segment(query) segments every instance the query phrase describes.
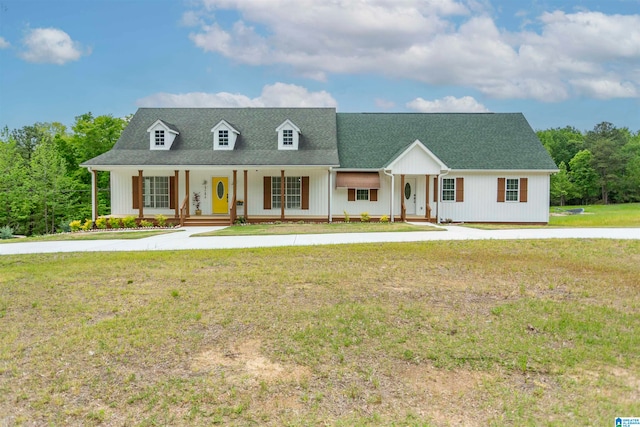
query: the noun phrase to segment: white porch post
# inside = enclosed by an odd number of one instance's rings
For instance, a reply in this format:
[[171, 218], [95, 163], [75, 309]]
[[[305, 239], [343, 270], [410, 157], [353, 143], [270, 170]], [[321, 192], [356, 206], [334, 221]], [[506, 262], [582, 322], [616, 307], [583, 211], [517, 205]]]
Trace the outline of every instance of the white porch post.
[[97, 213], [98, 215], [97, 208], [97, 171], [95, 170], [90, 169], [91, 173], [91, 177], [92, 185], [91, 184], [92, 192], [92, 220], [94, 223], [97, 219]]
[[332, 199], [333, 195], [332, 180], [332, 168], [330, 167], [328, 171], [328, 222], [331, 223], [332, 221]]

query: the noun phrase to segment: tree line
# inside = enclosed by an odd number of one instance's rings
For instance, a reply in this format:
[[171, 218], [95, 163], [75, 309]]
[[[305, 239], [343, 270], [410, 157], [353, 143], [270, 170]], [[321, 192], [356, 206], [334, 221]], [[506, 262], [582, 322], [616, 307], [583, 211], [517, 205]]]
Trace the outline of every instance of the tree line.
[[[109, 115], [94, 117], [90, 112], [76, 117], [73, 126], [69, 129], [61, 123], [38, 123], [11, 130], [6, 127], [0, 132], [0, 227], [10, 227], [13, 234], [36, 235], [46, 234], [68, 230], [70, 220], [91, 218], [91, 175], [86, 168], [78, 167], [81, 163], [111, 149], [128, 122], [128, 118], [115, 118]], [[99, 213], [104, 214], [110, 213], [109, 172], [97, 172]]]
[[[15, 234], [38, 235], [68, 230], [70, 221], [91, 218], [91, 176], [87, 169], [79, 167], [81, 163], [107, 151], [113, 147], [130, 118], [115, 118], [110, 115], [94, 117], [90, 112], [76, 117], [71, 129], [60, 123], [38, 123], [11, 130], [6, 127], [0, 132], [0, 227], [10, 227]], [[635, 133], [626, 128], [618, 128], [606, 121], [585, 132], [570, 127], [541, 130], [536, 133], [561, 171], [551, 177], [551, 202], [556, 205], [575, 204], [640, 202], [640, 130]], [[108, 215], [110, 211], [109, 172], [97, 172], [99, 215]]]
[[583, 133], [572, 127], [559, 128], [538, 131], [537, 135], [559, 168], [559, 172], [551, 177], [551, 203], [557, 205], [603, 203], [623, 203], [640, 201], [640, 131], [633, 133], [627, 128], [618, 128], [608, 122], [602, 122], [589, 131]]

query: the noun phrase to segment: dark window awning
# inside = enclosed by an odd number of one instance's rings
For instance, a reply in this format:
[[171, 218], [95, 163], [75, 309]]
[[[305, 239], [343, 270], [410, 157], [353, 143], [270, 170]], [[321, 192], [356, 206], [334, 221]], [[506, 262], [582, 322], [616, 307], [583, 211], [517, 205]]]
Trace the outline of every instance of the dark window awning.
[[349, 188], [372, 189], [380, 189], [380, 177], [378, 172], [337, 172], [336, 179], [336, 188]]

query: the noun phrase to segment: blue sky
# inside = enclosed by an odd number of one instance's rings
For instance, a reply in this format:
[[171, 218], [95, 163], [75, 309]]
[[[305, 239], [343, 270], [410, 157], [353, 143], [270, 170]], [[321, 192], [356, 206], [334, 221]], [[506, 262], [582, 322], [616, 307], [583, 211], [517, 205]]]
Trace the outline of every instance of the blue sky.
[[60, 122], [71, 126], [75, 117], [86, 112], [122, 117], [143, 106], [244, 107], [335, 106], [339, 112], [449, 112], [523, 112], [535, 130], [570, 125], [586, 131], [604, 120], [635, 131], [640, 130], [640, 0], [134, 0], [0, 0], [0, 125], [12, 129], [39, 122]]

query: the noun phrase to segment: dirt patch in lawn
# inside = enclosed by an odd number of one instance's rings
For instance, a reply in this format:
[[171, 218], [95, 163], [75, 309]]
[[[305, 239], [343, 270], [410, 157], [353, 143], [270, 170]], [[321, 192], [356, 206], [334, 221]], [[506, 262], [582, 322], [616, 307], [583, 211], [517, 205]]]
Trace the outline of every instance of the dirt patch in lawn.
[[257, 380], [272, 382], [277, 380], [290, 381], [300, 381], [311, 376], [311, 372], [306, 367], [284, 365], [272, 362], [260, 353], [261, 342], [258, 340], [250, 340], [233, 344], [225, 351], [214, 349], [206, 350], [195, 356], [191, 364], [191, 370], [198, 372], [214, 371], [221, 368], [225, 368], [235, 375], [242, 376], [247, 374]]

